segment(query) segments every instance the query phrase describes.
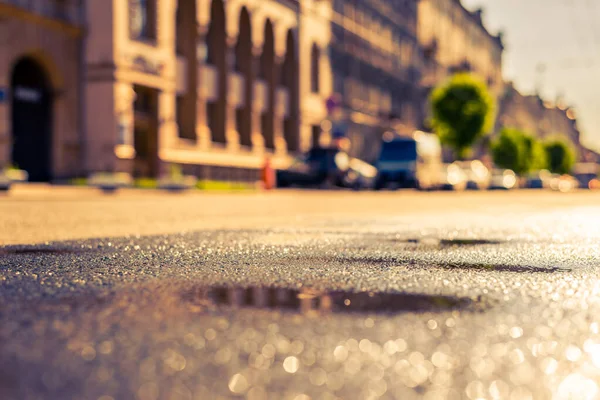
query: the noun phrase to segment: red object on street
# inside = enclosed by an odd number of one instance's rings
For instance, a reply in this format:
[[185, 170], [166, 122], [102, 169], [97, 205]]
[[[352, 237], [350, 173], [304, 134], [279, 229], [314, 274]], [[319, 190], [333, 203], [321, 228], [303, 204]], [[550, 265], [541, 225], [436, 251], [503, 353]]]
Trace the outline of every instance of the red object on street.
[[271, 165], [270, 157], [266, 157], [263, 166], [261, 173], [261, 179], [263, 183], [263, 188], [266, 190], [272, 190], [275, 186], [275, 172]]

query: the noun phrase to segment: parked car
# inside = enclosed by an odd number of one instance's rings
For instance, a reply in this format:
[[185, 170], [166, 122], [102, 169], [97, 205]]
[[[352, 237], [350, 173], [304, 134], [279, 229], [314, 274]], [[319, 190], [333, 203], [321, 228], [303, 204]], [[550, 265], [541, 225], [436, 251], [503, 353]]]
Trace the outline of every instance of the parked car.
[[492, 190], [507, 190], [515, 188], [517, 185], [517, 177], [514, 171], [507, 169], [492, 169], [491, 174], [489, 189]]
[[454, 163], [462, 168], [465, 173], [467, 177], [467, 189], [478, 190], [487, 190], [490, 185], [490, 173], [487, 167], [479, 160], [474, 160], [470, 161], [458, 161]]
[[376, 190], [390, 186], [408, 188], [435, 189], [440, 187], [439, 173], [442, 162], [441, 147], [438, 137], [432, 134], [418, 131], [408, 135], [402, 135], [392, 132], [388, 132], [384, 135], [379, 156], [376, 165], [379, 172], [376, 184]]
[[552, 175], [549, 171], [545, 170], [541, 170], [530, 174], [525, 178], [523, 186], [524, 188], [533, 189], [543, 189], [550, 188], [550, 182]]
[[443, 190], [452, 190], [461, 191], [466, 189], [467, 181], [467, 176], [463, 169], [454, 163], [450, 164], [444, 164], [441, 169], [440, 188]]
[[573, 170], [573, 174], [575, 178], [579, 183], [579, 187], [587, 189], [594, 185], [592, 182], [593, 180], [598, 178], [600, 174], [600, 165], [596, 163], [579, 163], [575, 165]]
[[297, 158], [286, 170], [276, 170], [277, 187], [317, 187], [324, 188], [343, 187], [357, 189], [372, 187], [377, 173], [375, 168], [360, 160], [351, 158], [346, 152], [336, 147], [318, 147], [312, 149], [305, 154]]

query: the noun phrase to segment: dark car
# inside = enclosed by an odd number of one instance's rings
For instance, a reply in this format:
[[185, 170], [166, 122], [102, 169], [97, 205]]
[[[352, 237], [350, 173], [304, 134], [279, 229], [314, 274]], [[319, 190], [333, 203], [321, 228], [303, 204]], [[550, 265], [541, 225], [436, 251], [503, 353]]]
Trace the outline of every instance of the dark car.
[[308, 152], [295, 160], [290, 167], [284, 170], [280, 170], [276, 171], [277, 187], [289, 187], [293, 186], [302, 187], [318, 187], [322, 188], [343, 187], [353, 188], [357, 189], [366, 187], [367, 178], [364, 172], [365, 168], [353, 168], [353, 165], [363, 165], [353, 159], [344, 151], [337, 148], [313, 148]]

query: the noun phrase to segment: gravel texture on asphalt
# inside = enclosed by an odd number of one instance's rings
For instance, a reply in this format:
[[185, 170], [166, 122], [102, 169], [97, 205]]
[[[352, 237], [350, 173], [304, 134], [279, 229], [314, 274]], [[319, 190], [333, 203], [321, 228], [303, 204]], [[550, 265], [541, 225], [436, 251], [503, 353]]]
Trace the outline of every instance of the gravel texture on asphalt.
[[450, 214], [337, 217], [275, 228], [207, 231], [179, 234], [60, 242], [0, 247], [0, 399], [294, 399], [592, 399], [600, 397], [600, 280], [600, 226], [597, 205], [513, 210], [502, 214], [502, 207], [455, 210]]

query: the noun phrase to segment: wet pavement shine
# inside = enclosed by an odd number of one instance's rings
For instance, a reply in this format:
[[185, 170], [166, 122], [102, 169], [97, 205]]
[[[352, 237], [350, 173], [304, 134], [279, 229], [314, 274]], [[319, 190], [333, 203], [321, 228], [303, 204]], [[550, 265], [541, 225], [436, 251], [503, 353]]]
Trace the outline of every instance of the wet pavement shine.
[[291, 399], [600, 399], [600, 204], [594, 196], [570, 206], [561, 196], [560, 207], [528, 205], [517, 209], [500, 204], [486, 208], [469, 203], [428, 213], [360, 214], [307, 220], [261, 228], [205, 230], [176, 234], [0, 246], [0, 399]]

